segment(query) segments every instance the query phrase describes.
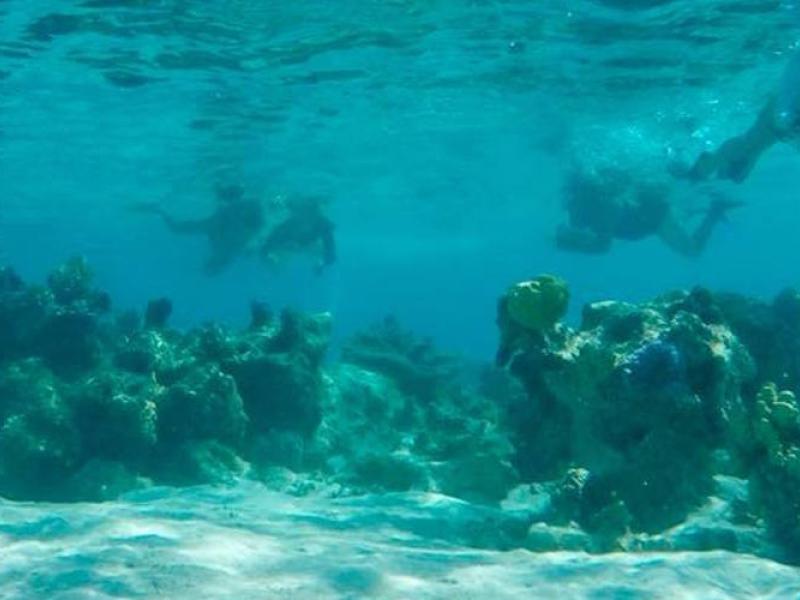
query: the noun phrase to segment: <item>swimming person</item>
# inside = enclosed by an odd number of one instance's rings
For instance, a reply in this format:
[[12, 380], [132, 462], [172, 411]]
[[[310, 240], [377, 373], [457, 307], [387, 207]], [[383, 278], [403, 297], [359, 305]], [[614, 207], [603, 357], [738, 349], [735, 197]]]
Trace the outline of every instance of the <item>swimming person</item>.
[[724, 142], [717, 150], [702, 153], [684, 175], [688, 179], [696, 181], [709, 179], [713, 177], [730, 180], [739, 183], [746, 179], [764, 152], [779, 142], [787, 142], [800, 138], [800, 52], [795, 52], [784, 71], [778, 92], [770, 96], [758, 115], [755, 121], [747, 131]]
[[333, 223], [323, 210], [324, 198], [317, 196], [298, 196], [284, 201], [283, 205], [287, 212], [286, 216], [275, 225], [266, 236], [260, 246], [260, 252], [263, 258], [270, 261], [277, 261], [280, 255], [287, 253], [296, 253], [310, 251], [319, 253], [316, 269], [318, 274], [336, 261], [336, 248]]
[[567, 177], [564, 193], [568, 222], [557, 229], [556, 244], [558, 248], [568, 251], [596, 254], [607, 253], [611, 248], [614, 240], [634, 241], [656, 236], [675, 252], [688, 257], [696, 257], [702, 253], [716, 225], [722, 221], [729, 209], [737, 207], [740, 203], [719, 197], [713, 199], [698, 226], [690, 232], [676, 217], [669, 199], [669, 188], [662, 184], [650, 184], [635, 180], [631, 175], [619, 168], [605, 168], [590, 172], [579, 169], [572, 169]]
[[170, 215], [158, 203], [148, 202], [135, 204], [131, 209], [158, 215], [171, 232], [179, 234], [204, 235], [209, 240], [210, 254], [205, 262], [204, 269], [206, 274], [215, 275], [223, 271], [239, 256], [245, 254], [264, 227], [265, 220], [263, 207], [259, 201], [245, 199], [243, 187], [236, 185], [218, 185], [215, 189], [216, 208], [210, 216], [199, 219], [178, 219]]

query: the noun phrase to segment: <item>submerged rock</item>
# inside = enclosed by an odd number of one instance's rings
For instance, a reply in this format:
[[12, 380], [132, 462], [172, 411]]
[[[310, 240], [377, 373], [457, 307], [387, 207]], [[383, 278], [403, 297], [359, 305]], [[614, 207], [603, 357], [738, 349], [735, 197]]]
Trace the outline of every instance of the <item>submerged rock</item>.
[[752, 411], [751, 427], [741, 441], [749, 452], [751, 467], [750, 489], [755, 506], [765, 514], [770, 529], [778, 539], [788, 546], [795, 555], [800, 552], [800, 455], [800, 407], [793, 392], [779, 390], [775, 384], [766, 382], [758, 392]]
[[[91, 273], [83, 259], [73, 259], [49, 275], [47, 288], [26, 285], [8, 268], [0, 273], [0, 493], [19, 498], [63, 500], [110, 497], [113, 490], [122, 490], [150, 479], [184, 484], [231, 480], [245, 472], [249, 454], [257, 448], [256, 458], [276, 457], [280, 452], [264, 452], [264, 439], [279, 440], [283, 432], [312, 436], [320, 420], [322, 364], [330, 329], [330, 319], [285, 312], [278, 323], [265, 319], [245, 332], [232, 333], [213, 325], [183, 333], [166, 327], [171, 305], [166, 299], [148, 303], [144, 321], [133, 314], [116, 321], [106, 318], [107, 296], [93, 287]], [[292, 465], [301, 469], [302, 460]]]
[[[777, 330], [799, 315], [791, 296], [785, 293], [770, 307], [735, 311], [746, 301], [697, 289], [687, 293], [675, 293], [641, 305], [612, 302], [595, 303], [584, 308], [581, 329], [555, 328], [545, 335], [517, 335], [506, 319], [499, 320], [510, 370], [524, 384], [529, 400], [529, 413], [515, 423], [515, 462], [524, 480], [562, 480], [552, 493], [554, 511], [549, 518], [555, 523], [576, 522], [592, 536], [591, 549], [613, 549], [629, 531], [654, 534], [680, 524], [711, 496], [714, 478], [720, 468], [753, 478], [750, 485], [762, 490], [759, 510], [778, 531], [798, 531], [789, 524], [797, 513], [797, 495], [788, 491], [800, 487], [793, 479], [795, 437], [800, 433], [797, 406], [792, 394], [763, 388], [755, 404], [750, 400], [754, 383], [765, 374], [791, 365], [791, 358], [782, 356], [789, 340]], [[702, 542], [724, 548], [723, 538]], [[766, 338], [783, 350], [762, 347]], [[739, 331], [752, 343], [744, 345], [734, 332]]]
[[342, 361], [368, 369], [389, 377], [402, 392], [428, 402], [434, 402], [458, 378], [460, 366], [454, 357], [438, 352], [430, 340], [419, 338], [403, 328], [395, 318], [389, 317], [362, 333], [356, 335], [346, 343], [342, 351]]
[[233, 378], [213, 367], [203, 369], [196, 368], [178, 382], [163, 390], [157, 397], [159, 441], [163, 444], [177, 444], [192, 440], [216, 440], [236, 448], [242, 444], [248, 423], [248, 418]]

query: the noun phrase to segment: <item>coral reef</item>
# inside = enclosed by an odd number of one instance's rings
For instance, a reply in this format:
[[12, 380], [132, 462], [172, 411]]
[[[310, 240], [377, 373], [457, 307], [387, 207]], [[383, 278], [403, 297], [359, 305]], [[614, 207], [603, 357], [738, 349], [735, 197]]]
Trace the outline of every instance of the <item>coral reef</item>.
[[96, 289], [86, 262], [76, 258], [55, 271], [44, 286], [28, 285], [10, 269], [0, 269], [0, 495], [17, 500], [109, 500], [128, 490], [159, 484], [228, 483], [246, 476], [291, 493], [435, 492], [488, 506], [515, 523], [514, 535], [495, 535], [487, 523], [475, 542], [489, 546], [579, 550], [720, 549], [760, 552], [796, 563], [800, 552], [800, 407], [796, 399], [800, 382], [800, 295], [785, 290], [772, 303], [701, 289], [671, 293], [642, 304], [608, 301], [585, 305], [579, 328], [561, 323], [570, 296], [563, 280], [547, 275], [511, 287], [498, 303], [499, 347], [497, 365], [477, 368], [439, 350], [389, 318], [346, 342], [338, 362], [324, 362], [331, 328], [331, 315], [303, 315], [287, 309], [275, 316], [265, 304], [253, 303], [250, 326], [239, 332], [211, 324], [183, 332], [169, 327], [172, 303], [164, 297], [150, 302], [142, 314], [112, 315], [108, 295]]
[[[611, 301], [586, 305], [579, 330], [555, 324], [544, 336], [519, 335], [501, 313], [501, 345], [513, 338], [515, 342], [502, 358], [528, 391], [529, 409], [514, 431], [515, 463], [523, 479], [540, 481], [550, 500], [550, 510], [541, 518], [553, 525], [579, 524], [582, 536], [568, 528], [564, 534], [582, 549], [641, 548], [653, 543], [658, 534], [680, 526], [708, 504], [721, 476], [729, 474], [749, 482], [744, 521], [751, 523], [766, 522], [773, 538], [783, 546], [782, 560], [795, 561], [800, 549], [800, 412], [795, 397], [800, 377], [797, 358], [800, 327], [800, 295], [788, 289], [770, 303], [730, 294], [714, 294], [700, 287], [689, 292], [672, 293], [640, 306]], [[732, 532], [723, 528], [680, 543], [732, 549], [744, 541], [734, 541]]]
[[[755, 360], [758, 370], [757, 382], [773, 382], [783, 388], [800, 394], [800, 293], [792, 289], [785, 289], [771, 303], [734, 294], [722, 294], [715, 297], [718, 312], [738, 338], [744, 343]], [[755, 394], [758, 390], [753, 388], [750, 393]]]
[[324, 460], [326, 472], [353, 490], [426, 490], [483, 502], [498, 502], [519, 480], [510, 460], [512, 449], [502, 424], [502, 411], [490, 398], [465, 385], [453, 385], [440, 391], [434, 402], [426, 396], [408, 395], [395, 377], [365, 369], [358, 365], [344, 363], [331, 370], [330, 391], [323, 412], [323, 422], [315, 441], [315, 453]]
[[539, 340], [550, 332], [567, 311], [569, 300], [569, 292], [566, 282], [557, 277], [545, 274], [524, 282], [514, 284], [498, 302], [497, 323], [499, 327], [501, 338], [496, 361], [501, 364], [506, 364], [516, 347], [529, 345], [531, 340]]
[[242, 334], [233, 334], [213, 325], [183, 333], [167, 328], [172, 303], [163, 298], [149, 303], [143, 319], [130, 315], [113, 320], [108, 317], [110, 305], [107, 295], [93, 288], [90, 270], [82, 259], [73, 259], [49, 276], [47, 287], [28, 286], [9, 268], [0, 273], [0, 494], [13, 498], [61, 500], [103, 498], [150, 481], [185, 484], [227, 480], [248, 471], [249, 451], [262, 434], [285, 431], [311, 435], [320, 421], [322, 362], [328, 340], [329, 316], [305, 317], [286, 311], [277, 322], [265, 317]]
[[[679, 524], [705, 503], [714, 490], [714, 476], [725, 471], [747, 478], [752, 472], [755, 452], [743, 440], [768, 439], [774, 448], [779, 435], [766, 426], [756, 427], [769, 406], [770, 421], [793, 419], [787, 394], [770, 403], [758, 402], [753, 409], [752, 391], [764, 372], [771, 373], [777, 359], [774, 353], [751, 353], [732, 330], [743, 328], [744, 312], [738, 321], [729, 320], [731, 298], [696, 289], [689, 292], [674, 293], [641, 305], [609, 301], [585, 306], [581, 326], [576, 330], [552, 323], [545, 335], [521, 335], [519, 322], [506, 318], [507, 302], [500, 301], [502, 358], [528, 391], [529, 410], [514, 422], [514, 463], [524, 480], [549, 482], [553, 511], [547, 519], [556, 524], [574, 522], [594, 537], [590, 547], [597, 549], [617, 548], [627, 532], [656, 533]], [[763, 506], [764, 512], [775, 513], [774, 507]]]
[[796, 555], [800, 550], [800, 407], [793, 392], [786, 390], [780, 391], [775, 384], [770, 382], [763, 385], [757, 394], [752, 411], [753, 418], [749, 422], [750, 427], [740, 441], [749, 452], [751, 459], [750, 491], [753, 501], [760, 513], [765, 515], [770, 529], [776, 538], [782, 542]]
[[430, 340], [418, 338], [406, 330], [392, 317], [388, 317], [367, 331], [353, 337], [342, 349], [342, 361], [384, 374], [392, 380], [403, 392], [414, 396], [422, 400], [432, 401], [458, 378], [460, 365], [454, 357], [438, 352]]
[[506, 295], [506, 305], [508, 316], [515, 323], [528, 330], [535, 331], [546, 331], [555, 325], [566, 313], [569, 299], [569, 294], [566, 282], [552, 275], [540, 275], [534, 279], [516, 284], [510, 288]]

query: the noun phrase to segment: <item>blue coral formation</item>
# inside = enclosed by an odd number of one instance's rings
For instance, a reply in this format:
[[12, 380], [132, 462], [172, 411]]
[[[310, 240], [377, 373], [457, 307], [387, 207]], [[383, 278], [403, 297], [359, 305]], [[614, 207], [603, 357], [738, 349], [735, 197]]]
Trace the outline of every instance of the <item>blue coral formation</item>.
[[626, 356], [621, 366], [621, 373], [626, 384], [641, 390], [650, 390], [651, 393], [664, 394], [685, 386], [687, 376], [685, 362], [677, 346], [673, 343], [658, 339], [643, 345]]

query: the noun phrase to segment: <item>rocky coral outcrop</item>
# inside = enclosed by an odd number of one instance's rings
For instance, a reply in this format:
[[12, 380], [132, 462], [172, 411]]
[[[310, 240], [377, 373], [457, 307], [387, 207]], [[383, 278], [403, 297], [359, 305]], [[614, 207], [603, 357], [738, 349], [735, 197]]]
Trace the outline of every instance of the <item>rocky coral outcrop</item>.
[[527, 419], [519, 421], [515, 438], [517, 453], [515, 462], [524, 476], [535, 480], [560, 479], [569, 483], [555, 495], [567, 520], [578, 522], [587, 531], [611, 540], [629, 530], [654, 533], [678, 524], [707, 499], [712, 490], [719, 448], [730, 448], [734, 429], [750, 418], [743, 392], [756, 375], [756, 367], [747, 349], [732, 332], [710, 294], [701, 289], [688, 293], [676, 293], [639, 306], [611, 301], [586, 305], [579, 330], [555, 324], [542, 335], [529, 335], [523, 323], [502, 314], [509, 304], [501, 301], [499, 323], [509, 329], [502, 337], [516, 342], [508, 358], [511, 371], [525, 384], [532, 405]]
[[17, 498], [66, 500], [110, 497], [111, 493], [155, 481], [184, 484], [225, 480], [247, 473], [251, 452], [256, 459], [276, 458], [276, 453], [253, 453], [266, 433], [276, 437], [286, 432], [312, 436], [321, 419], [322, 360], [327, 347], [330, 321], [328, 316], [309, 317], [286, 311], [277, 321], [264, 317], [244, 332], [234, 333], [213, 325], [182, 333], [168, 327], [171, 305], [165, 298], [149, 303], [144, 319], [132, 314], [113, 321], [107, 317], [111, 306], [106, 294], [93, 288], [91, 274], [83, 259], [73, 259], [49, 275], [47, 287], [28, 286], [9, 268], [0, 272], [0, 494]]
[[325, 459], [326, 471], [337, 480], [355, 489], [426, 490], [483, 502], [498, 502], [519, 480], [510, 460], [513, 451], [503, 420], [503, 408], [495, 399], [463, 381], [459, 374], [465, 368], [452, 357], [437, 352], [430, 342], [418, 339], [391, 318], [345, 344], [341, 364], [330, 370], [329, 393], [323, 412], [323, 423], [317, 437], [317, 453]]
[[751, 467], [750, 490], [753, 503], [759, 512], [765, 515], [770, 529], [776, 538], [785, 544], [795, 556], [800, 550], [800, 406], [794, 393], [788, 390], [781, 390], [772, 382], [763, 385], [756, 396], [749, 427], [740, 441], [749, 453]]
[[458, 375], [460, 367], [456, 358], [437, 351], [429, 339], [419, 338], [403, 328], [395, 318], [388, 317], [366, 331], [355, 336], [342, 349], [342, 361], [350, 364], [354, 364], [389, 377], [403, 392], [425, 401], [433, 401]]

